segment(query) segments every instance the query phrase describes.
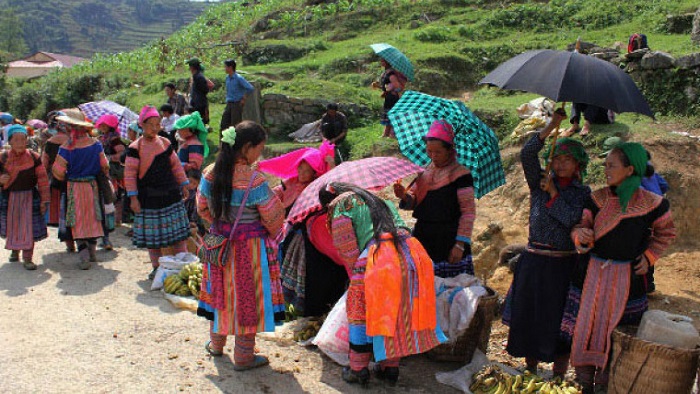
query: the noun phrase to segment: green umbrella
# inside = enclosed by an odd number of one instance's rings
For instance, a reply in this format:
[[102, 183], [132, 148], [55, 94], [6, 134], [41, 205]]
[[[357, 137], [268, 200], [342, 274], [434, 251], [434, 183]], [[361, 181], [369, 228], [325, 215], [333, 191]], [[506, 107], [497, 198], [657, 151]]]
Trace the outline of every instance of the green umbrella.
[[413, 66], [409, 59], [404, 54], [394, 47], [385, 43], [371, 44], [370, 46], [376, 54], [385, 60], [396, 70], [402, 73], [409, 81], [414, 82], [414, 71]]
[[462, 102], [449, 100], [413, 91], [407, 91], [389, 112], [388, 117], [394, 129], [402, 154], [411, 161], [424, 167], [431, 161], [427, 155], [423, 138], [435, 120], [444, 120], [452, 125], [455, 133], [455, 146], [458, 162], [470, 169], [474, 180], [475, 196], [479, 198], [505, 183], [505, 176], [501, 161], [498, 140], [493, 131], [468, 109]]

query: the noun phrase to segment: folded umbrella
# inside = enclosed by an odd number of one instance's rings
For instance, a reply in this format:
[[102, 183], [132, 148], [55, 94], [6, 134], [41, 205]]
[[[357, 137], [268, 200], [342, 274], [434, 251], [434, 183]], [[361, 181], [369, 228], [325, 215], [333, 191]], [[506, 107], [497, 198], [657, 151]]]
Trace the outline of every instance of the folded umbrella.
[[443, 119], [452, 125], [455, 133], [455, 148], [458, 162], [470, 169], [474, 180], [475, 197], [479, 198], [505, 183], [505, 174], [502, 166], [498, 141], [493, 131], [468, 109], [462, 102], [449, 100], [413, 91], [407, 91], [396, 104], [388, 114], [401, 150], [402, 154], [415, 163], [422, 166], [427, 165], [430, 161], [423, 138], [428, 131], [433, 121]]

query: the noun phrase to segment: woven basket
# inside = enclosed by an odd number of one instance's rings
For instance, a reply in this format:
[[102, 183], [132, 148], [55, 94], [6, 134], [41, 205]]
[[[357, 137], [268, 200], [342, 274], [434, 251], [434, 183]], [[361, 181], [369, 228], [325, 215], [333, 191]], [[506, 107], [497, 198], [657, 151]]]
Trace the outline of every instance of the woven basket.
[[491, 324], [498, 308], [498, 294], [490, 288], [486, 286], [487, 296], [480, 298], [478, 307], [468, 328], [455, 341], [442, 344], [431, 350], [427, 353], [428, 357], [433, 360], [466, 363], [470, 362], [477, 347], [486, 354], [491, 330]]
[[636, 338], [635, 334], [637, 330], [637, 326], [623, 326], [617, 328], [613, 333], [612, 355], [610, 365], [610, 376], [608, 388], [608, 394], [638, 393], [645, 394], [690, 393], [693, 385], [698, 368], [698, 358], [700, 354], [700, 349], [682, 349], [654, 343]]

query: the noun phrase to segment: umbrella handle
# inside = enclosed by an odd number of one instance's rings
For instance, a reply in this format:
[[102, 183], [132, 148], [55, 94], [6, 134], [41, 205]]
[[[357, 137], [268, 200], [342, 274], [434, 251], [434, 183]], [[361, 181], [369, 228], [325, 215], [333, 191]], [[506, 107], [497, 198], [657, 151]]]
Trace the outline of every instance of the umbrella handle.
[[[549, 178], [549, 174], [552, 166], [552, 162], [554, 155], [556, 143], [559, 136], [560, 125], [553, 131], [552, 136], [553, 140], [552, 141], [547, 164], [545, 171], [545, 174], [548, 178], [547, 182], [542, 184], [542, 190], [546, 190], [551, 182], [551, 178]], [[561, 109], [564, 110], [567, 102], [562, 102]]]

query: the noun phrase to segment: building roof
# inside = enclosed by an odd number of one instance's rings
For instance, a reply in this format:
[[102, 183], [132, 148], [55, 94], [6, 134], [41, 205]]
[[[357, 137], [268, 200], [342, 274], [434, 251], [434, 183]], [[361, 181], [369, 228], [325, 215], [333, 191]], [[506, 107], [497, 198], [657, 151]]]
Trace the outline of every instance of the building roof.
[[49, 52], [36, 52], [36, 53], [21, 59], [8, 63], [8, 67], [44, 67], [48, 68], [53, 67], [64, 67], [69, 68], [80, 62], [87, 60], [87, 59], [79, 57], [67, 55], [51, 53]]

